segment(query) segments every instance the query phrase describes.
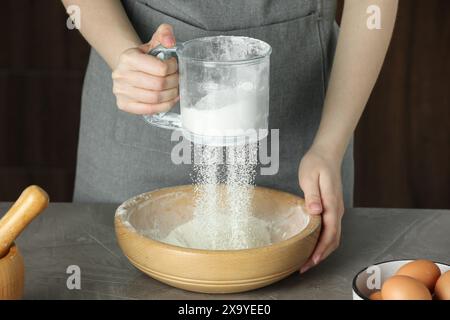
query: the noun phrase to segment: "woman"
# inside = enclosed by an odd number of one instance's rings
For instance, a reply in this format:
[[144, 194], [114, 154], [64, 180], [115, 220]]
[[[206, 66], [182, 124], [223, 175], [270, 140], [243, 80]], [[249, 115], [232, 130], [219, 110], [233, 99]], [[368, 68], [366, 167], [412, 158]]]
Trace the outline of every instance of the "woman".
[[[172, 0], [62, 0], [66, 6], [74, 4], [81, 8], [81, 32], [93, 48], [84, 84], [75, 194], [74, 201], [120, 202], [133, 195], [156, 188], [189, 183], [189, 166], [175, 165], [169, 162], [172, 145], [169, 131], [149, 126], [138, 115], [155, 113], [168, 110], [178, 101], [178, 77], [176, 60], [160, 61], [146, 53], [159, 44], [169, 48], [179, 41], [212, 35], [242, 35], [264, 40], [272, 46], [271, 70], [270, 127], [280, 129], [280, 167], [278, 175], [258, 177], [257, 183], [297, 193], [299, 184], [306, 200], [306, 206], [310, 213], [322, 215], [323, 229], [317, 246], [309, 261], [302, 267], [302, 273], [325, 258], [339, 245], [344, 205], [352, 206], [353, 178], [352, 135], [380, 71], [392, 33], [397, 7], [396, 0], [346, 0], [338, 42], [335, 20], [335, 0], [192, 1]], [[371, 30], [366, 20], [381, 18], [381, 29]], [[381, 16], [370, 17], [370, 8], [379, 8]]]

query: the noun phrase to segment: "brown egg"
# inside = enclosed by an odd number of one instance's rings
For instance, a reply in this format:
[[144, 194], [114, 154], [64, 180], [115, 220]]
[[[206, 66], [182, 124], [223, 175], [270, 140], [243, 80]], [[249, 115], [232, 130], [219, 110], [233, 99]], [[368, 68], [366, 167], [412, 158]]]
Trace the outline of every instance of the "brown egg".
[[436, 299], [441, 300], [450, 300], [450, 271], [448, 271], [441, 275], [436, 284], [435, 289], [435, 295]]
[[397, 271], [396, 275], [402, 275], [411, 277], [421, 282], [428, 288], [431, 293], [433, 293], [436, 282], [441, 274], [440, 269], [432, 261], [426, 260], [415, 260], [404, 265]]
[[376, 291], [372, 293], [369, 297], [370, 300], [383, 300], [381, 295], [381, 291]]
[[382, 286], [381, 293], [383, 300], [431, 300], [431, 295], [429, 291], [425, 285], [419, 281], [413, 278], [407, 276], [399, 275], [395, 275], [384, 282]]

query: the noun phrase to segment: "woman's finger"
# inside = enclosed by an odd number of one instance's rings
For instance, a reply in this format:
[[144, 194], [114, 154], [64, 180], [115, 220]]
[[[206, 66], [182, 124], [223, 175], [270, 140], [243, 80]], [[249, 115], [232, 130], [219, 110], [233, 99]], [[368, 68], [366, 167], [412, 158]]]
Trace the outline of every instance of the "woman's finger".
[[321, 234], [318, 241], [317, 245], [307, 262], [301, 267], [300, 272], [303, 273], [310, 269], [318, 264], [332, 253], [337, 247], [339, 243], [340, 235], [340, 222], [336, 221], [329, 222], [330, 219], [326, 218], [328, 219], [323, 219], [323, 224]]
[[122, 71], [117, 71], [113, 72], [112, 77], [115, 81], [122, 82], [131, 86], [143, 89], [158, 91], [170, 89], [178, 87], [179, 81], [179, 74], [177, 73], [172, 74], [165, 77], [160, 77], [137, 71], [126, 70]]
[[125, 101], [122, 103], [118, 101], [118, 105], [121, 110], [131, 113], [141, 115], [151, 115], [162, 112], [166, 112], [170, 110], [178, 101], [180, 97], [176, 97], [176, 98], [166, 102], [157, 104], [148, 104], [139, 102], [131, 101]]
[[324, 206], [324, 212], [322, 216], [322, 231], [315, 249], [309, 260], [302, 267], [300, 271], [302, 273], [319, 263], [335, 250], [339, 244], [341, 229], [341, 219], [342, 215], [340, 211], [340, 200], [341, 196], [339, 191], [332, 184], [332, 180], [325, 176], [322, 176], [320, 180], [320, 188], [323, 206]]
[[325, 173], [320, 176], [320, 181], [319, 181], [322, 198], [325, 208], [323, 209], [328, 210], [327, 205], [333, 210], [330, 211], [337, 213], [338, 220], [342, 220], [341, 219], [344, 213], [344, 208], [342, 187], [341, 180], [340, 176], [332, 177]]
[[171, 58], [163, 61], [158, 58], [151, 55], [146, 54], [138, 50], [134, 50], [136, 51], [131, 51], [126, 54], [122, 55], [120, 63], [127, 66], [125, 69], [129, 69], [134, 71], [138, 71], [146, 73], [152, 75], [163, 77], [177, 72], [178, 68], [177, 60], [175, 58]]
[[334, 178], [330, 177], [326, 174], [320, 176], [320, 185], [322, 200], [324, 207], [323, 222], [324, 228], [323, 237], [316, 248], [313, 256], [313, 260], [318, 263], [327, 257], [330, 253], [336, 249], [339, 244], [341, 228], [341, 220], [343, 212], [342, 197], [341, 187], [334, 184], [341, 181], [339, 177]]
[[160, 44], [167, 48], [173, 47], [174, 46], [176, 42], [172, 26], [168, 24], [161, 24], [157, 29], [153, 35], [151, 41], [150, 41], [153, 46]]
[[300, 176], [300, 180], [299, 182], [304, 194], [305, 198], [305, 204], [307, 211], [311, 214], [319, 214], [323, 211], [321, 198], [319, 184], [319, 174], [310, 174], [306, 176]]
[[146, 43], [141, 45], [140, 48], [143, 52], [147, 53], [153, 48], [161, 44], [163, 46], [167, 48], [169, 48], [173, 47], [176, 43], [176, 41], [172, 26], [168, 24], [161, 24], [155, 32], [152, 37], [150, 41]]
[[304, 273], [310, 269], [315, 266], [315, 264], [312, 258], [312, 256], [310, 256], [306, 263], [301, 267], [300, 272], [300, 273]]
[[335, 237], [330, 245], [320, 254], [320, 258], [319, 262], [323, 261], [325, 259], [339, 247], [341, 235], [341, 221], [342, 220], [338, 219], [337, 226], [337, 232]]
[[338, 241], [338, 235], [340, 231], [340, 223], [337, 218], [337, 216], [330, 211], [325, 211], [323, 215], [322, 222], [322, 230], [317, 244], [307, 264], [304, 265], [301, 270], [302, 273], [307, 271], [311, 267], [316, 265], [324, 259], [334, 250], [336, 245], [336, 241]]
[[178, 96], [178, 88], [169, 89], [167, 90], [157, 91], [147, 90], [125, 85], [117, 85], [113, 91], [115, 95], [122, 95], [127, 97], [134, 101], [143, 103], [152, 104], [157, 104], [172, 100]]

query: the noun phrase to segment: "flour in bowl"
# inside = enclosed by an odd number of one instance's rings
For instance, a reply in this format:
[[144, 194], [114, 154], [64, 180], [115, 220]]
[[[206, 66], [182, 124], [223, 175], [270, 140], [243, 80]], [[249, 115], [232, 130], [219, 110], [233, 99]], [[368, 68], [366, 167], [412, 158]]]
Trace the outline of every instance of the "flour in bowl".
[[[269, 223], [255, 217], [249, 217], [247, 222], [248, 226], [244, 229], [239, 230], [239, 236], [235, 235], [236, 229], [235, 225], [228, 215], [219, 213], [215, 215], [214, 221], [203, 221], [195, 218], [186, 223], [179, 226], [169, 233], [162, 241], [166, 243], [178, 246], [196, 249], [219, 250], [231, 250], [251, 248], [265, 246], [271, 244], [270, 227]], [[211, 228], [214, 224], [217, 226]]]

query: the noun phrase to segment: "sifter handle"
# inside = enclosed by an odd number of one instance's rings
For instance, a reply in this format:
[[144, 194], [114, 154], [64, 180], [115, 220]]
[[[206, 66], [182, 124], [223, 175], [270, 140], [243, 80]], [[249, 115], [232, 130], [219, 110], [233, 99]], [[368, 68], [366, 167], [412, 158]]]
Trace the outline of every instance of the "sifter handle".
[[[172, 112], [164, 112], [152, 115], [143, 115], [145, 121], [149, 124], [162, 128], [166, 129], [177, 130], [181, 129], [181, 117], [179, 113]], [[177, 57], [176, 53], [177, 47], [166, 48], [161, 45], [159, 45], [152, 49], [149, 54], [158, 58], [161, 60], [166, 60], [172, 57]]]

